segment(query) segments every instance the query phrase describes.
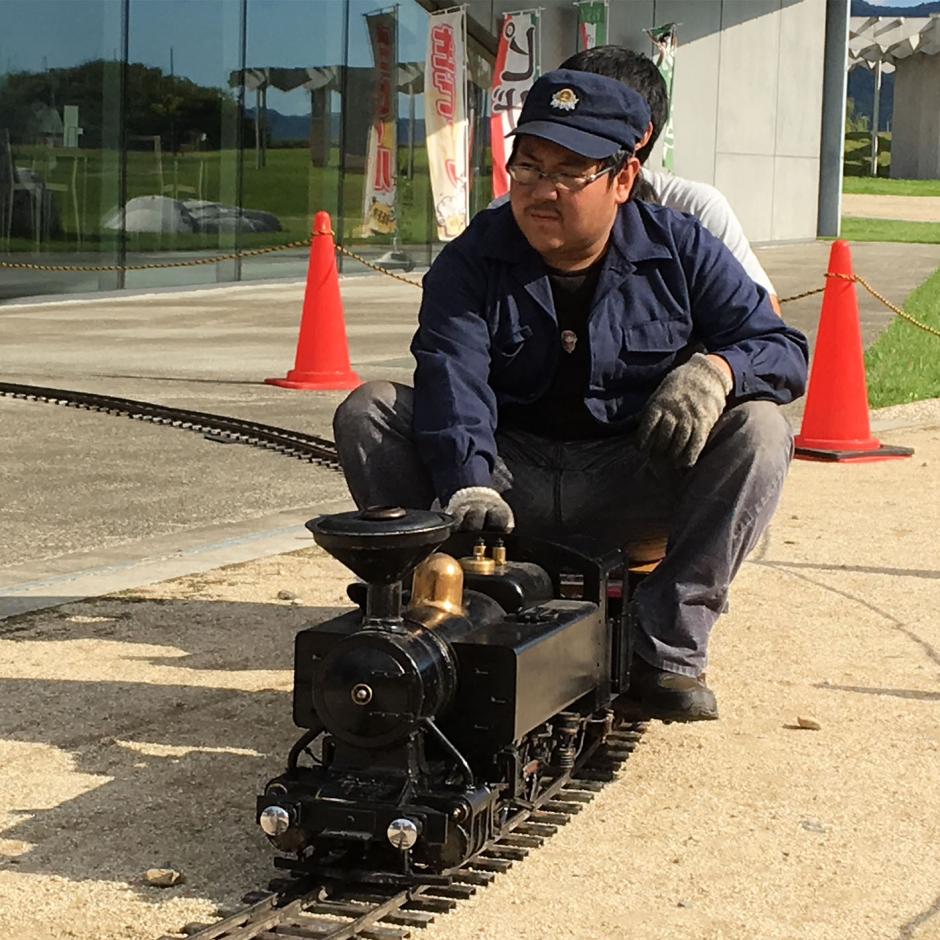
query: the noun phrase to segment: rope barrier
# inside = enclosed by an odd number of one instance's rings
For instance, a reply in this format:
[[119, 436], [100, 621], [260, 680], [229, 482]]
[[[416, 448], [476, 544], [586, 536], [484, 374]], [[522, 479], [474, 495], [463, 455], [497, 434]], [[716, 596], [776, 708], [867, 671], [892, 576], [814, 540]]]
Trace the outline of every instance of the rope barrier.
[[940, 338], [940, 331], [919, 321], [890, 302], [873, 288], [868, 283], [864, 278], [858, 275], [849, 276], [837, 273], [826, 272], [826, 277], [831, 277], [858, 282], [873, 296], [903, 320], [936, 337]]
[[[299, 248], [308, 248], [312, 242], [308, 239], [269, 247], [250, 249], [227, 255], [171, 262], [158, 262], [121, 266], [41, 265], [23, 262], [0, 262], [0, 269], [11, 269], [58, 272], [107, 272], [147, 270], [204, 265]], [[889, 301], [869, 284], [862, 276], [825, 272], [824, 276], [857, 282], [886, 307], [903, 320], [935, 337], [940, 338], [940, 330], [919, 321]], [[334, 245], [338, 252], [377, 272], [420, 289], [424, 289], [421, 283], [393, 272], [340, 245]], [[780, 305], [796, 301], [824, 292], [824, 286], [805, 291], [779, 300]], [[313, 237], [320, 235], [335, 235], [332, 231], [316, 232]]]
[[83, 265], [42, 265], [23, 262], [0, 262], [0, 268], [60, 272], [110, 272], [158, 269], [204, 265], [291, 249], [310, 247], [310, 239], [292, 242], [286, 244], [255, 249], [248, 249], [235, 253], [213, 257], [166, 262], [157, 262], [127, 265], [103, 265], [99, 266]]

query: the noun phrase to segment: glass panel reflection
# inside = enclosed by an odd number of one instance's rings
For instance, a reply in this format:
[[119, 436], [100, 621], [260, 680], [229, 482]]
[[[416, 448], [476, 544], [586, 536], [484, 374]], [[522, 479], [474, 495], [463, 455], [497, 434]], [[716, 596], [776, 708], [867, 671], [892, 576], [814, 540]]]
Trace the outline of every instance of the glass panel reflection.
[[[146, 262], [156, 253], [159, 261], [224, 255], [235, 251], [243, 231], [277, 232], [277, 219], [243, 212], [238, 189], [239, 139], [239, 105], [237, 92], [230, 87], [230, 74], [240, 69], [241, 5], [230, 0], [129, 0], [128, 23], [126, 208], [116, 221], [125, 225], [129, 263]], [[127, 272], [128, 287], [234, 279], [237, 273], [234, 261], [227, 264]]]
[[[345, 7], [341, 0], [314, 0], [302, 4], [287, 0], [248, 0], [245, 93], [246, 126], [251, 129], [245, 139], [244, 186], [246, 206], [274, 214], [282, 227], [277, 238], [256, 235], [244, 240], [245, 247], [263, 244], [280, 244], [310, 238], [312, 216], [321, 209], [330, 212], [336, 225], [340, 180], [340, 153]], [[243, 259], [242, 278], [304, 276], [309, 252], [302, 249]]]
[[[119, 112], [123, 29], [121, 5], [105, 0], [1, 0], [0, 11], [4, 30], [0, 36], [0, 258], [46, 264], [112, 264], [117, 260], [119, 233], [103, 223], [119, 202]], [[6, 271], [0, 281], [0, 299], [36, 294], [94, 290], [101, 286], [114, 286], [114, 276], [83, 273]], [[56, 23], [56, 29], [40, 27], [40, 23]]]
[[[338, 242], [394, 270], [426, 266], [440, 249], [433, 213], [424, 120], [424, 71], [429, 15], [417, 0], [383, 6], [371, 0], [0, 0], [0, 255], [49, 263], [113, 265], [177, 262], [182, 266], [150, 271], [84, 272], [2, 272], [0, 299], [34, 294], [305, 275], [308, 255], [306, 248], [251, 256], [242, 252], [309, 239], [312, 216], [322, 209], [331, 213]], [[471, 124], [471, 215], [490, 200], [487, 104], [493, 55], [470, 39], [468, 108]], [[238, 258], [202, 266], [193, 262], [230, 253]], [[340, 258], [345, 274], [364, 270], [360, 264]]]

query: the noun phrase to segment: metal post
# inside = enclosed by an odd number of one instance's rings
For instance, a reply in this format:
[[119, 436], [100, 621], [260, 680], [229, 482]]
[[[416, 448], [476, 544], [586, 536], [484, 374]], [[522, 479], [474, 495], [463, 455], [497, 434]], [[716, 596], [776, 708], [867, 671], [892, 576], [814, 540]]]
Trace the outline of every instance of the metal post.
[[[349, 30], [349, 0], [344, 0], [343, 25], [343, 48], [342, 71], [340, 81], [340, 143], [337, 204], [337, 211], [334, 226], [336, 244], [343, 245], [345, 232], [345, 183], [347, 167], [346, 149], [347, 145], [347, 110], [350, 106], [348, 94]], [[344, 264], [344, 254], [338, 253], [338, 271], [342, 275]]]
[[880, 54], [875, 64], [874, 75], [874, 91], [871, 148], [871, 169], [870, 175], [877, 178], [878, 170], [879, 131], [880, 111], [880, 98], [882, 83], [882, 69], [883, 61]]
[[823, 91], [817, 231], [820, 236], [838, 237], [840, 230], [844, 148], [849, 12], [849, 0], [826, 0], [826, 35], [824, 59]]
[[256, 86], [255, 111], [255, 141], [256, 169], [262, 168], [261, 145], [261, 85]]
[[409, 87], [409, 123], [408, 146], [409, 150], [408, 163], [408, 171], [407, 175], [409, 180], [413, 182], [414, 174], [415, 136], [415, 105], [414, 82]]

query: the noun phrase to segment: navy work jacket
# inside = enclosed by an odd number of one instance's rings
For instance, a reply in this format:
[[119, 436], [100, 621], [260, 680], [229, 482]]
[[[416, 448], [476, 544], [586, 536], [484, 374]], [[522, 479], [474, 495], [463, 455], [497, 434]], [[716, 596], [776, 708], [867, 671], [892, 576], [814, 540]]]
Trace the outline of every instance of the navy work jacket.
[[[755, 285], [732, 254], [694, 218], [666, 208], [630, 200], [619, 209], [588, 318], [591, 365], [584, 403], [600, 424], [628, 431], [665, 374], [687, 358], [689, 344], [700, 344], [725, 358], [735, 375], [731, 403], [758, 398], [786, 404], [804, 393], [807, 371], [807, 341], [801, 332], [786, 325], [774, 312], [764, 289]], [[418, 328], [410, 347], [416, 360], [414, 430], [417, 446], [443, 505], [461, 487], [491, 485], [500, 405], [533, 402], [547, 391], [561, 348], [547, 266], [519, 229], [508, 205], [479, 213], [461, 236], [446, 246], [426, 274]]]

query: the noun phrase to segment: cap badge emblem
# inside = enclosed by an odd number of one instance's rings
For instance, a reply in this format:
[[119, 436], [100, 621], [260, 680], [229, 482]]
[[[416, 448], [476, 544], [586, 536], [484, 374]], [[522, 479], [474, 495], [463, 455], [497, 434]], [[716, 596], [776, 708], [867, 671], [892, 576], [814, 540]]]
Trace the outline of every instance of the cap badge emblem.
[[565, 88], [556, 92], [552, 97], [550, 101], [550, 106], [557, 109], [565, 111], [573, 111], [579, 102], [579, 99], [571, 88]]

